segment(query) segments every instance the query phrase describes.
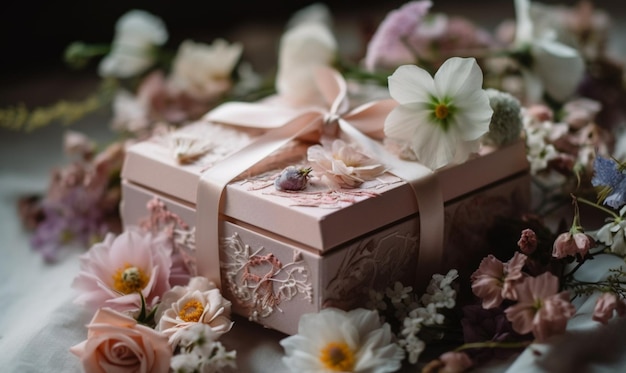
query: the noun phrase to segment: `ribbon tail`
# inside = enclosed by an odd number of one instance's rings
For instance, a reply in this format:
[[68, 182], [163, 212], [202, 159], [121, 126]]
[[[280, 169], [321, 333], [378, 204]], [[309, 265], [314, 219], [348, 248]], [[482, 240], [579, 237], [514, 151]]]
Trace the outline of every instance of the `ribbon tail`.
[[294, 139], [309, 131], [319, 125], [320, 117], [319, 113], [307, 113], [283, 126], [269, 131], [262, 135], [249, 145], [219, 162], [202, 174], [198, 183], [196, 205], [203, 208], [196, 208], [196, 251], [203, 250], [202, 255], [196, 255], [198, 274], [208, 278], [221, 288], [219, 250], [220, 245], [219, 226], [219, 218], [226, 186], [236, 177]]
[[444, 238], [444, 203], [438, 178], [432, 170], [419, 163], [400, 159], [388, 152], [383, 145], [363, 134], [345, 120], [339, 119], [339, 125], [343, 132], [355, 141], [374, 157], [389, 167], [389, 172], [409, 182], [413, 190], [419, 209], [419, 249], [415, 277], [415, 286], [426, 287], [432, 275], [441, 269]]

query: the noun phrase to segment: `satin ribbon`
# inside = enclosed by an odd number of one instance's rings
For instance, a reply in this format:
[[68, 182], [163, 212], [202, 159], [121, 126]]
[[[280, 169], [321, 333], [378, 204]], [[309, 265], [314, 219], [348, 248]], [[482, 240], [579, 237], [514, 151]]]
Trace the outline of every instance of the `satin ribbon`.
[[206, 115], [205, 119], [212, 122], [250, 128], [266, 129], [267, 131], [250, 144], [222, 160], [201, 174], [197, 189], [196, 210], [196, 248], [204, 252], [197, 255], [198, 273], [220, 285], [219, 237], [219, 217], [227, 185], [235, 178], [294, 139], [307, 136], [339, 131], [357, 143], [368, 153], [386, 166], [390, 172], [411, 184], [419, 207], [420, 241], [418, 262], [415, 275], [418, 284], [423, 284], [440, 265], [443, 241], [444, 217], [443, 199], [436, 175], [430, 169], [416, 162], [404, 161], [389, 153], [380, 143], [368, 136], [382, 138], [385, 117], [398, 104], [392, 99], [374, 101], [349, 110], [346, 82], [338, 72], [329, 68], [322, 68], [317, 73], [316, 82], [328, 106], [295, 109], [284, 106], [259, 103], [232, 102], [221, 105]]

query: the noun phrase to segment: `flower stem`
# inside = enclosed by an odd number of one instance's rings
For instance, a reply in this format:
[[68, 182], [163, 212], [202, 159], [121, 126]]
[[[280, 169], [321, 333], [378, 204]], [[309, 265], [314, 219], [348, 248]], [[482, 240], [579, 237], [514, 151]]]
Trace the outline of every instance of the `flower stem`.
[[615, 213], [615, 212], [596, 203], [589, 201], [584, 198], [580, 197], [576, 197], [577, 200], [584, 203], [588, 205], [599, 209], [605, 212], [610, 215], [616, 219], [620, 217]]
[[528, 346], [533, 342], [529, 341], [507, 342], [490, 341], [486, 341], [484, 342], [480, 342], [466, 343], [458, 347], [453, 351], [457, 351], [455, 352], [462, 351], [467, 349], [490, 348], [510, 348], [515, 349], [520, 348], [524, 348]]

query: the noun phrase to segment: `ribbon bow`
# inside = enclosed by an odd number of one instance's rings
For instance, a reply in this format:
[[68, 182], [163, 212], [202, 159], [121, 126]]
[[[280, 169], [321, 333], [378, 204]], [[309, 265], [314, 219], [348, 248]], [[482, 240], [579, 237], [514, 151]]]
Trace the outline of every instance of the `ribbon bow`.
[[420, 213], [420, 251], [416, 276], [420, 284], [431, 273], [427, 266], [440, 263], [441, 248], [443, 243], [443, 201], [437, 179], [432, 171], [419, 163], [402, 160], [387, 152], [381, 144], [371, 137], [382, 139], [384, 119], [397, 104], [393, 99], [380, 100], [367, 103], [350, 110], [346, 82], [338, 72], [329, 68], [321, 68], [316, 73], [316, 82], [327, 106], [314, 106], [301, 109], [296, 109], [283, 105], [278, 105], [270, 100], [264, 103], [253, 103], [233, 102], [224, 104], [209, 112], [205, 117], [208, 121], [235, 126], [268, 130], [252, 143], [219, 162], [201, 175], [197, 190], [196, 211], [196, 248], [207, 251], [197, 256], [198, 273], [220, 285], [219, 240], [219, 216], [226, 186], [236, 177], [294, 139], [338, 135], [338, 131], [357, 143], [376, 159], [387, 166], [390, 172], [410, 183], [414, 190]]

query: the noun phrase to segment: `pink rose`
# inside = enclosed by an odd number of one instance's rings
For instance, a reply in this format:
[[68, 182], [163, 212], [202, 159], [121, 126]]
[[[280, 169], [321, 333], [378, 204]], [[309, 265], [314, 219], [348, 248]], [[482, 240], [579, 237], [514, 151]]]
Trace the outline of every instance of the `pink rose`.
[[133, 319], [108, 308], [101, 308], [95, 314], [88, 327], [88, 336], [86, 340], [70, 348], [70, 351], [80, 358], [84, 371], [88, 373], [93, 372], [169, 372], [172, 351], [166, 336], [148, 327], [139, 324]]

